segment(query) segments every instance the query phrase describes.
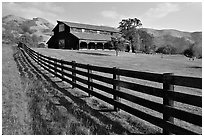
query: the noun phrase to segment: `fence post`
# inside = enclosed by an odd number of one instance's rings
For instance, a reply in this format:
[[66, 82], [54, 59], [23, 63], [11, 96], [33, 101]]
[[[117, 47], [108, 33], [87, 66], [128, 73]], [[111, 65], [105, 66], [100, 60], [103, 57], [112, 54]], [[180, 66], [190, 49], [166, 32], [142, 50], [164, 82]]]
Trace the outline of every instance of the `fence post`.
[[57, 62], [58, 61], [54, 60], [54, 64], [56, 64], [54, 66], [55, 70], [55, 74], [57, 74]]
[[75, 73], [76, 67], [76, 62], [74, 61], [72, 61], [72, 74], [73, 78], [72, 76], [72, 81], [73, 85], [72, 83], [72, 88], [75, 88], [74, 84], [76, 84], [76, 78], [75, 80], [76, 75], [76, 71]]
[[[174, 118], [170, 116], [172, 115], [167, 111], [167, 107], [173, 107], [174, 105], [174, 101], [169, 98], [167, 93], [169, 92], [167, 91], [174, 91], [174, 85], [170, 84], [172, 83], [172, 79], [173, 73], [164, 73], [163, 76], [163, 90], [164, 94], [163, 99], [163, 104], [164, 108], [163, 115], [163, 120], [167, 122], [174, 123]], [[163, 130], [163, 134], [168, 135], [166, 134], [171, 134], [170, 132], [164, 129]]]
[[37, 54], [37, 60], [39, 64], [39, 54]]
[[61, 64], [61, 70], [62, 74], [61, 72], [62, 80], [63, 81], [64, 76], [63, 72], [64, 74], [64, 70], [63, 66], [64, 68], [63, 60], [60, 60]]
[[[93, 87], [91, 86], [90, 82], [93, 82], [93, 80], [90, 76], [90, 74], [92, 74], [91, 66], [89, 64], [87, 65], [88, 73], [88, 89], [93, 91]], [[91, 96], [90, 92], [89, 94], [89, 98]]]
[[[113, 84], [113, 91], [114, 89], [113, 98], [114, 100], [119, 102], [120, 99], [119, 98], [117, 95], [117, 94], [116, 90], [120, 90], [120, 88], [116, 83], [115, 81]], [[117, 67], [113, 67], [113, 80], [120, 80], [120, 77], [121, 76], [117, 75], [118, 68]], [[116, 112], [120, 110], [120, 109], [115, 106], [114, 105], [114, 109]]]

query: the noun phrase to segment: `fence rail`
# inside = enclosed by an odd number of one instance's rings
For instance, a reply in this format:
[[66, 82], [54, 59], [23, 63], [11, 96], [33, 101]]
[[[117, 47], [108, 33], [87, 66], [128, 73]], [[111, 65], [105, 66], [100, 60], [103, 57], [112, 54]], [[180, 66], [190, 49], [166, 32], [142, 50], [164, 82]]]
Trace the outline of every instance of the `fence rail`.
[[[202, 106], [202, 97], [197, 95], [192, 95], [175, 91], [174, 89], [174, 85], [182, 86], [191, 88], [202, 89], [202, 78], [189, 77], [179, 76], [174, 75], [170, 73], [161, 74], [151, 73], [113, 68], [103, 67], [86, 64], [77, 63], [73, 61], [71, 62], [66, 61], [42, 55], [23, 44], [22, 51], [27, 58], [27, 54], [28, 55], [43, 68], [64, 81], [71, 84], [73, 88], [78, 88], [86, 92], [91, 96], [91, 95], [96, 97], [114, 106], [115, 111], [123, 110], [142, 119], [162, 128], [164, 134], [199, 134], [174, 124], [174, 118], [176, 118], [198, 126], [202, 127], [202, 116], [200, 115], [185, 111], [174, 107], [174, 101], [175, 101], [195, 106], [201, 108]], [[147, 113], [141, 111], [136, 108], [131, 107], [126, 104], [122, 103], [119, 98], [121, 98], [150, 109], [158, 112], [163, 115], [163, 119], [151, 115]], [[121, 76], [139, 79], [156, 82], [163, 84], [163, 88], [159, 88], [138, 84], [131, 82], [120, 80], [120, 76]], [[161, 98], [163, 101], [163, 103], [159, 103], [149, 100], [127, 93], [121, 91], [121, 88], [130, 89], [130, 90], [142, 93]], [[94, 92], [94, 88], [101, 90], [114, 96], [111, 98], [95, 91]], [[93, 71], [111, 74], [112, 78], [99, 75], [93, 73]], [[95, 80], [106, 83], [112, 85], [112, 87], [101, 84], [96, 82]], [[76, 82], [80, 82], [88, 86], [84, 87]], [[80, 75], [87, 78], [83, 78], [77, 75]], [[83, 69], [87, 71], [79, 70]], [[27, 53], [26, 55], [24, 51]]]

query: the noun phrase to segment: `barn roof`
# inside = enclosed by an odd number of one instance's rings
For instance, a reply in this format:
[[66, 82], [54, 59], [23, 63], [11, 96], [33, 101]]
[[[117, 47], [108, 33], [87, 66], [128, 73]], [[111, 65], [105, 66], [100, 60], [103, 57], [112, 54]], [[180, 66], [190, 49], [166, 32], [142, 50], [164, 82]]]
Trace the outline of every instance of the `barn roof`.
[[57, 21], [58, 23], [61, 22], [71, 27], [76, 28], [86, 29], [97, 30], [104, 31], [113, 32], [117, 32], [118, 34], [119, 30], [117, 29], [112, 27], [104, 26], [100, 26], [87, 24], [77, 23], [71, 22], [61, 21]]
[[78, 38], [78, 39], [82, 40], [97, 41], [105, 42], [110, 41], [112, 36], [110, 35], [106, 35], [100, 34], [90, 33], [76, 32], [71, 32], [71, 34], [72, 34]]
[[50, 37], [50, 38], [46, 43], [46, 44], [51, 43], [55, 40], [55, 36], [54, 35]]

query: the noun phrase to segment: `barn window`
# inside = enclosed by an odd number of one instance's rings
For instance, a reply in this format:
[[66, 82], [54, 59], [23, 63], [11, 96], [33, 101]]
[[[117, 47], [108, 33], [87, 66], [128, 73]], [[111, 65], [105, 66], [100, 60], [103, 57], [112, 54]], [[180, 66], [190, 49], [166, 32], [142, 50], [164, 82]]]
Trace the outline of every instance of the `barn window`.
[[66, 40], [63, 39], [59, 40], [59, 47], [60, 49], [64, 49], [65, 47], [65, 41]]
[[59, 24], [59, 32], [61, 32], [65, 30], [64, 28], [64, 24]]

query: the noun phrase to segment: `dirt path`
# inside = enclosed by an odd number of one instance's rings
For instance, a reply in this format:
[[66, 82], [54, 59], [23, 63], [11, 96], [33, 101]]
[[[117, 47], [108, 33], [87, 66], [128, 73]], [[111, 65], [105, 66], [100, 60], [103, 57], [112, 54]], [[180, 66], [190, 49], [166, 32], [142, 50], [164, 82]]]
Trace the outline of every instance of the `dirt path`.
[[[159, 134], [160, 130], [154, 127], [151, 127], [146, 123], [134, 117], [132, 117], [121, 112], [114, 112], [110, 111], [110, 106], [105, 105], [99, 100], [93, 97], [89, 97], [84, 93], [76, 89], [71, 89], [70, 85], [66, 84], [49, 74], [38, 66], [33, 64], [32, 60], [25, 59], [23, 52], [17, 51], [14, 57], [16, 63], [12, 61], [11, 49], [3, 47], [3, 54], [5, 54], [5, 58], [3, 58], [3, 68], [2, 73], [4, 73], [3, 78], [3, 134], [79, 134], [77, 135], [86, 134], [100, 134], [104, 135], [111, 134]], [[17, 67], [13, 65], [17, 63]], [[10, 67], [9, 70], [5, 68]], [[102, 110], [109, 110], [107, 111], [100, 111]], [[17, 70], [18, 66], [19, 73]]]

